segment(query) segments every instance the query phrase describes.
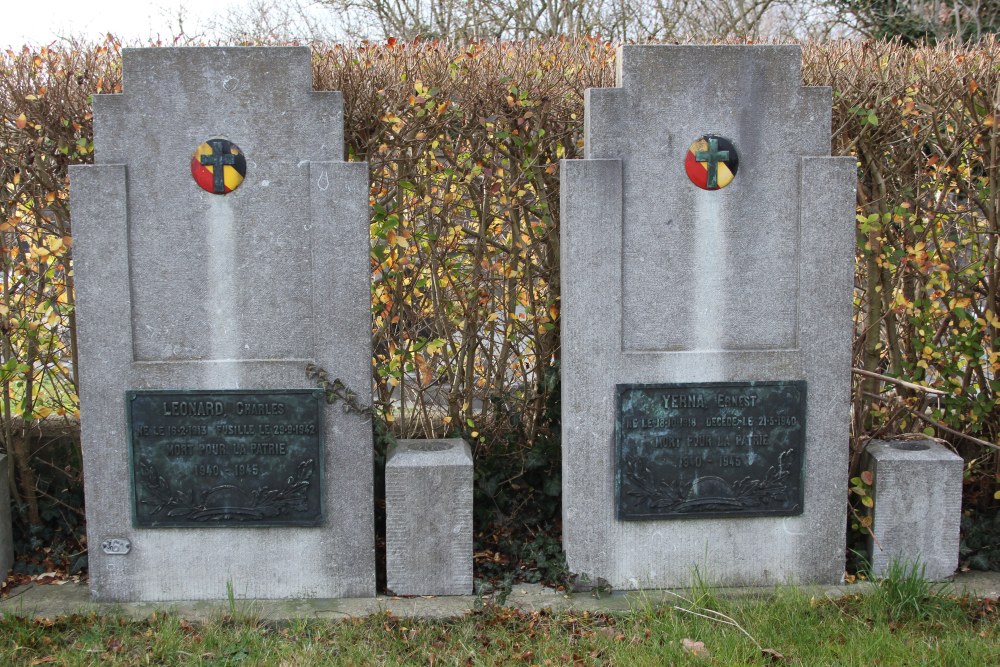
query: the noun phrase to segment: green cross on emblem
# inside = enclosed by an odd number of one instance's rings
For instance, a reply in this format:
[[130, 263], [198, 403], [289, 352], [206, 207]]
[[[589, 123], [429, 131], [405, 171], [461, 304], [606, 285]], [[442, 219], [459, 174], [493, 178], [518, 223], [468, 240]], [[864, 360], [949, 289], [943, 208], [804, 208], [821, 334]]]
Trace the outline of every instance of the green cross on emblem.
[[709, 151], [698, 151], [695, 156], [698, 162], [708, 162], [707, 177], [707, 187], [711, 189], [718, 187], [718, 164], [720, 161], [724, 162], [730, 158], [728, 150], [718, 151], [718, 140], [714, 137], [708, 139]]
[[213, 188], [215, 194], [225, 194], [224, 165], [236, 165], [236, 156], [228, 152], [225, 141], [219, 139], [211, 139], [206, 142], [212, 147], [212, 155], [202, 155], [200, 158], [200, 164], [213, 167]]

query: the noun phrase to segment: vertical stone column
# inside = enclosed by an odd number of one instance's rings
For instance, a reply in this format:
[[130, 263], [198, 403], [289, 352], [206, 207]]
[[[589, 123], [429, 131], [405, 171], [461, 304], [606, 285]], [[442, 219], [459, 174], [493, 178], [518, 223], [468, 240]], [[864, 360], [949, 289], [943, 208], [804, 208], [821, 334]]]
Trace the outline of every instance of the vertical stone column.
[[13, 564], [14, 560], [10, 504], [10, 493], [8, 472], [9, 460], [6, 455], [0, 455], [0, 582], [4, 579]]

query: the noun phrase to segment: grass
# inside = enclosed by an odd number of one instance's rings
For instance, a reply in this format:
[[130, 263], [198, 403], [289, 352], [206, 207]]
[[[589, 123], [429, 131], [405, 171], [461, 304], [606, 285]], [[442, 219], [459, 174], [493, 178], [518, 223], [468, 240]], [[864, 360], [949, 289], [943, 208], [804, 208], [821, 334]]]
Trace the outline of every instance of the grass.
[[990, 665], [1000, 653], [1000, 606], [995, 602], [945, 596], [932, 591], [899, 614], [892, 603], [877, 593], [833, 600], [813, 599], [793, 587], [765, 596], [744, 599], [710, 598], [711, 608], [699, 605], [705, 596], [685, 595], [669, 605], [640, 604], [625, 614], [527, 612], [493, 606], [460, 619], [437, 621], [405, 619], [383, 613], [349, 621], [294, 620], [281, 625], [262, 622], [249, 615], [225, 616], [208, 623], [194, 625], [177, 616], [157, 614], [145, 621], [131, 621], [120, 617], [91, 615], [36, 620], [0, 617], [0, 664], [7, 665], [364, 665], [775, 665]]
[[949, 584], [935, 584], [925, 579], [925, 566], [917, 562], [891, 560], [882, 578], [873, 578], [873, 592], [866, 598], [873, 613], [880, 613], [887, 622], [897, 622], [910, 619], [918, 619], [932, 617], [942, 610], [941, 600], [948, 601]]

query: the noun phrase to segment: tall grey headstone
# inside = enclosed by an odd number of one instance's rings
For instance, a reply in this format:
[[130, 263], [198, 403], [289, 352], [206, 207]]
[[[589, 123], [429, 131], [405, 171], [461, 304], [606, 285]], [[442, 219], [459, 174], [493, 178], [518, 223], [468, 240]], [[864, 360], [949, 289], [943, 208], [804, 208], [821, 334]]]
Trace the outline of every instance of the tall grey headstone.
[[[370, 322], [367, 164], [343, 162], [342, 94], [313, 91], [309, 48], [124, 49], [122, 94], [94, 96], [95, 165], [71, 167], [72, 218], [74, 226], [83, 445], [91, 591], [97, 600], [122, 601], [223, 598], [229, 585], [237, 596], [252, 598], [371, 596], [375, 588], [371, 424], [360, 415], [331, 408], [307, 392], [306, 364], [315, 362], [364, 397], [370, 390]], [[226, 195], [239, 162], [228, 141], [242, 150], [246, 179]], [[205, 165], [222, 170], [226, 180], [195, 181]], [[291, 453], [304, 432], [314, 449], [294, 461]], [[308, 494], [311, 514], [299, 522]], [[210, 145], [208, 156], [194, 153]]]
[[0, 455], [0, 583], [4, 579], [14, 562], [13, 539], [12, 534], [11, 499], [8, 473], [9, 460], [6, 455]]
[[844, 566], [848, 440], [855, 177], [853, 158], [831, 158], [831, 90], [802, 86], [798, 46], [655, 46], [623, 46], [618, 53], [617, 88], [586, 91], [585, 159], [562, 162], [563, 538], [569, 569], [623, 589], [688, 585], [695, 571], [721, 586], [840, 581]]
[[868, 540], [868, 549], [872, 571], [875, 576], [884, 576], [894, 560], [905, 567], [919, 566], [927, 580], [938, 581], [951, 577], [958, 566], [962, 509], [962, 488], [964, 461], [961, 457], [934, 440], [906, 441], [889, 441], [873, 440], [866, 448], [868, 463], [874, 476], [871, 536]]
[[386, 565], [387, 589], [399, 595], [469, 595], [473, 588], [473, 463], [469, 445], [461, 439], [425, 440], [404, 439], [397, 442], [388, 454], [386, 466]]

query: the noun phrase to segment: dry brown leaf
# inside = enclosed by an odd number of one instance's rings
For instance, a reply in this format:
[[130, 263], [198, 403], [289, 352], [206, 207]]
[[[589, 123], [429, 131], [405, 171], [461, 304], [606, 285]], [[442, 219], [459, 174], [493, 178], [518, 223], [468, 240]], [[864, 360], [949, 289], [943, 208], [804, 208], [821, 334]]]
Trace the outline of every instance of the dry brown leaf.
[[767, 648], [761, 650], [761, 655], [768, 660], [773, 663], [783, 662], [785, 660], [785, 656], [779, 652], [773, 649]]
[[703, 642], [686, 638], [681, 640], [682, 648], [687, 652], [697, 657], [708, 658], [712, 656], [705, 646]]

